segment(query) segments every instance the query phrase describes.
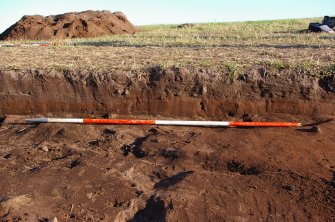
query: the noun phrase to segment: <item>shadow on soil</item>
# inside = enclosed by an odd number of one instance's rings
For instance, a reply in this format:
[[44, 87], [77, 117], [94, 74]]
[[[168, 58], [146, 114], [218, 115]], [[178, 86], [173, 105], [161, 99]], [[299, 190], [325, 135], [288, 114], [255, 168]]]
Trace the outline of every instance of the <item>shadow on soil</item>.
[[150, 135], [142, 137], [135, 139], [135, 140], [132, 144], [126, 145], [125, 145], [121, 148], [121, 152], [122, 150], [124, 156], [128, 156], [130, 152], [131, 153], [137, 158], [143, 158], [147, 156], [148, 154], [148, 152], [141, 149], [143, 142], [146, 141], [149, 136]]
[[334, 119], [333, 118], [329, 118], [329, 119], [324, 120], [309, 124], [303, 125], [306, 126], [316, 126], [321, 124], [328, 123], [334, 121]]
[[335, 190], [335, 171], [333, 171], [333, 175], [331, 180], [329, 181], [325, 181], [327, 185], [328, 185], [334, 188]]
[[241, 174], [242, 175], [259, 175], [261, 174], [261, 170], [259, 168], [252, 166], [254, 167], [247, 167], [243, 164], [237, 161], [233, 160], [227, 163], [227, 168], [228, 166], [229, 171]]
[[154, 189], [158, 190], [161, 189], [166, 189], [170, 187], [175, 185], [180, 182], [184, 179], [189, 175], [195, 172], [193, 171], [184, 171], [186, 172], [182, 172], [175, 175], [162, 180], [158, 182], [154, 185]]
[[335, 75], [331, 76], [327, 76], [319, 80], [319, 86], [323, 89], [328, 92], [332, 92], [335, 93]]
[[3, 124], [6, 118], [5, 116], [0, 116], [0, 126]]
[[131, 219], [127, 222], [144, 222], [151, 221], [164, 222], [167, 214], [167, 209], [165, 208], [165, 204], [163, 200], [159, 197], [156, 197], [153, 195], [147, 200], [145, 208], [142, 209], [137, 212], [132, 219]]

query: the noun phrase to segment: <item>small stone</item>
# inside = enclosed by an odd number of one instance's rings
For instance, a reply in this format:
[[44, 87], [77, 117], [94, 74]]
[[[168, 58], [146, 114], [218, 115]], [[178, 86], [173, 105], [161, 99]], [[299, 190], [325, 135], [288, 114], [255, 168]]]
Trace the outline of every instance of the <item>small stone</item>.
[[203, 96], [207, 95], [207, 93], [208, 91], [206, 86], [203, 86], [202, 89], [202, 94]]
[[117, 89], [115, 92], [116, 95], [122, 95], [123, 94], [123, 90], [121, 89]]
[[17, 134], [21, 134], [22, 133], [27, 129], [29, 128], [27, 127], [25, 128], [23, 128], [16, 131]]
[[126, 95], [125, 96], [129, 95], [129, 90], [128, 89], [124, 89], [124, 90], [122, 94], [122, 95]]
[[257, 189], [257, 186], [255, 185], [249, 185], [249, 188], [253, 189]]
[[57, 217], [55, 217], [50, 220], [48, 221], [51, 222], [58, 222], [58, 221]]
[[93, 195], [93, 193], [88, 193], [87, 196], [89, 199], [92, 199]]
[[42, 150], [46, 152], [50, 151], [49, 150], [47, 146], [42, 146], [41, 149]]

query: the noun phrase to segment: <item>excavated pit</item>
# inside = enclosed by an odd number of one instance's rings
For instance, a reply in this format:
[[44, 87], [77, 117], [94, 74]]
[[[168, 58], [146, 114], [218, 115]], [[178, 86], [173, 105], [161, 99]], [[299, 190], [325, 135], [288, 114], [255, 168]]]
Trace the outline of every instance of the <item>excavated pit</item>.
[[236, 79], [232, 79], [227, 75], [212, 73], [202, 69], [196, 70], [173, 68], [164, 70], [159, 67], [155, 67], [145, 71], [105, 73], [97, 73], [85, 71], [73, 72], [69, 71], [43, 70], [17, 71], [0, 71], [0, 78], [1, 85], [0, 92], [0, 115], [14, 114], [18, 115], [51, 114], [57, 115], [62, 114], [73, 116], [85, 116], [93, 114], [101, 115], [106, 114], [155, 115], [170, 117], [205, 117], [217, 119], [245, 114], [252, 115], [259, 115], [273, 113], [319, 115], [335, 115], [335, 94], [333, 90], [335, 78], [331, 77], [318, 78], [310, 75], [290, 75], [276, 69], [264, 76], [262, 67], [255, 67]]

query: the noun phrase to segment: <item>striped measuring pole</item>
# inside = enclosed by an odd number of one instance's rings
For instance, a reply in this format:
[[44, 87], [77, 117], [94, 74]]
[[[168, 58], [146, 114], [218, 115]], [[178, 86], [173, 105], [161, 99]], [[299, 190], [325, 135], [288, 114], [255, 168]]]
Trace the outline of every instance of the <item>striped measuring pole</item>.
[[78, 118], [33, 118], [31, 119], [27, 119], [26, 122], [31, 123], [64, 123], [87, 124], [114, 125], [160, 125], [183, 126], [195, 126], [202, 127], [200, 126], [209, 127], [299, 127], [303, 125], [301, 123], [293, 122], [248, 122], [226, 121], [198, 121], [176, 120], [147, 120], [125, 119], [100, 119]]

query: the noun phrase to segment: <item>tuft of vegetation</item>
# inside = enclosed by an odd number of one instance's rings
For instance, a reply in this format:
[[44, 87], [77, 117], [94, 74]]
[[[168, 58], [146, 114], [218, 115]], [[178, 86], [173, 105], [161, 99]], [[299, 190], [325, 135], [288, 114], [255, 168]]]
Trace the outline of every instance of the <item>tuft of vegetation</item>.
[[234, 62], [230, 63], [227, 63], [226, 66], [228, 70], [228, 75], [231, 81], [235, 80], [237, 78], [238, 74], [237, 75], [238, 64]]
[[268, 66], [273, 67], [280, 70], [281, 69], [285, 69], [289, 67], [289, 65], [284, 63], [284, 62], [276, 60], [271, 60], [273, 61], [268, 61], [266, 62]]
[[330, 70], [334, 72], [335, 72], [335, 64], [331, 64], [330, 66]]

